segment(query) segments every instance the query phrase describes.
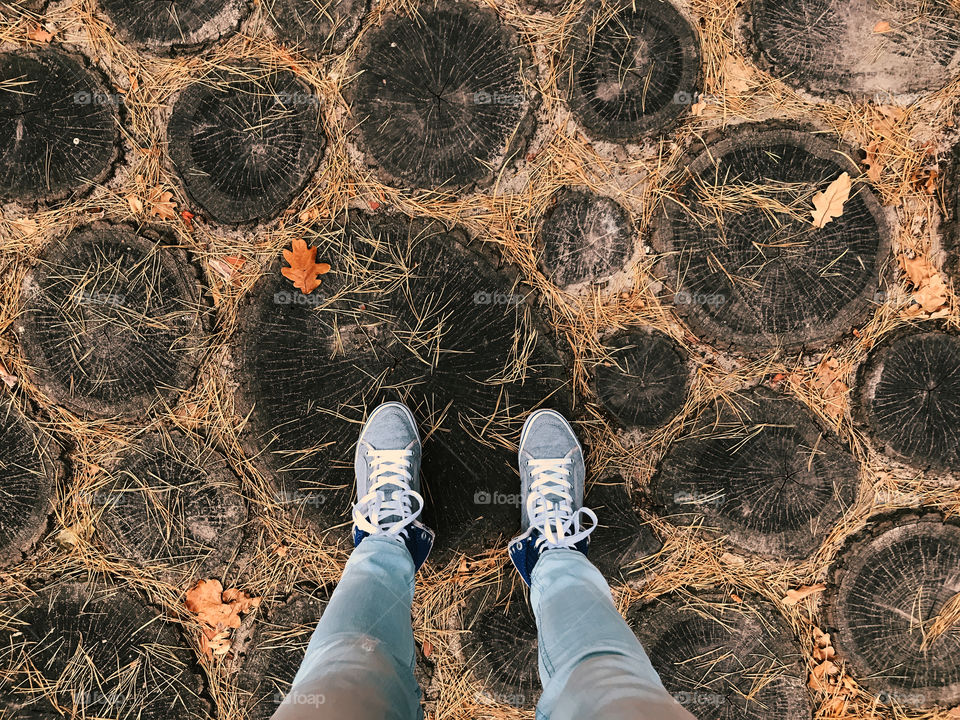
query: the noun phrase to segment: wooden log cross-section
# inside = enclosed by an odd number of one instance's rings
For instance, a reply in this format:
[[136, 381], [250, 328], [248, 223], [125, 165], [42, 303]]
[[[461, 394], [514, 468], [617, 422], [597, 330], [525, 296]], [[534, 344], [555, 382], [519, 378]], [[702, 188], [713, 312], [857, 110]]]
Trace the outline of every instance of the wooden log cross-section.
[[112, 23], [121, 39], [147, 51], [164, 52], [188, 48], [192, 49], [217, 40], [236, 31], [247, 9], [243, 0], [131, 0], [98, 0], [101, 7]]
[[960, 473], [960, 335], [933, 327], [896, 331], [879, 341], [858, 371], [854, 417], [862, 422], [875, 448], [918, 469], [944, 473]]
[[342, 53], [356, 36], [370, 8], [371, 0], [266, 0], [260, 4], [268, 22], [282, 40], [290, 46], [315, 56]]
[[269, 220], [284, 210], [307, 185], [318, 168], [326, 142], [321, 125], [319, 98], [312, 88], [290, 71], [240, 65], [240, 70], [219, 71], [183, 91], [174, 104], [166, 135], [170, 159], [189, 197], [215, 221], [237, 225]]
[[366, 32], [349, 75], [357, 76], [344, 91], [356, 123], [355, 134], [369, 161], [386, 182], [416, 188], [434, 188], [447, 191], [490, 183], [501, 175], [501, 170], [524, 150], [533, 129], [535, 70], [528, 50], [521, 44], [515, 31], [502, 23], [496, 13], [471, 2], [450, 0], [437, 6], [427, 2], [413, 15], [386, 13], [379, 26]]
[[658, 597], [649, 603], [632, 605], [626, 618], [636, 633], [668, 692], [699, 720], [811, 720], [812, 702], [806, 687], [806, 670], [802, 653], [785, 621], [759, 597], [734, 598], [717, 593], [679, 594]]
[[177, 626], [165, 620], [131, 591], [97, 584], [62, 582], [49, 585], [29, 600], [4, 607], [0, 617], [0, 712], [7, 707], [16, 714], [31, 708], [67, 707], [79, 717], [139, 718], [143, 720], [205, 720], [211, 716], [196, 658]]
[[[881, 273], [890, 253], [892, 231], [885, 210], [850, 159], [856, 155], [854, 149], [840, 147], [803, 128], [753, 122], [705, 139], [681, 166], [672, 192], [666, 195], [650, 241], [658, 255], [655, 271], [667, 287], [667, 297], [700, 339], [751, 354], [762, 354], [778, 347], [790, 351], [820, 348], [841, 338], [870, 315], [876, 306]], [[813, 198], [845, 173], [856, 182], [839, 216], [819, 228], [813, 223]]]
[[339, 537], [347, 538], [342, 528], [354, 491], [354, 446], [363, 419], [380, 402], [398, 398], [411, 406], [425, 440], [422, 471], [426, 523], [437, 531], [436, 558], [454, 550], [473, 552], [498, 546], [519, 527], [519, 486], [514, 449], [526, 413], [543, 405], [564, 411], [572, 405], [565, 367], [524, 288], [461, 231], [430, 221], [411, 221], [399, 216], [353, 213], [342, 223], [308, 238], [319, 247], [317, 258], [333, 266], [320, 287], [308, 296], [301, 293], [274, 267], [250, 292], [240, 309], [240, 329], [233, 343], [241, 414], [249, 417], [247, 442], [264, 475], [275, 479], [278, 496], [291, 510], [323, 533], [334, 527]]
[[907, 106], [917, 101], [920, 95], [941, 89], [960, 73], [960, 9], [949, 0], [898, 0], [880, 3], [873, 0], [752, 0], [752, 28], [758, 59], [776, 77], [791, 85], [827, 98], [847, 95], [861, 100]]
[[866, 528], [848, 539], [830, 572], [827, 590], [823, 599], [827, 627], [839, 659], [845, 663], [849, 674], [883, 703], [911, 708], [952, 707], [960, 703], [960, 524], [955, 517], [946, 520], [940, 511], [922, 509], [896, 512], [873, 518]]
[[0, 53], [0, 200], [16, 200], [25, 204], [56, 201], [84, 193], [108, 177], [119, 154], [119, 124], [116, 97], [106, 79], [81, 56], [51, 49], [41, 51]]
[[710, 533], [721, 533], [734, 548], [780, 560], [801, 560], [812, 554], [829, 534], [834, 525], [856, 498], [860, 467], [838, 438], [796, 400], [759, 387], [704, 409], [687, 432], [670, 446], [651, 482], [650, 494], [667, 521], [683, 525], [700, 523]]
[[558, 72], [558, 83], [575, 118], [593, 139], [617, 143], [639, 141], [671, 129], [697, 99], [701, 84], [700, 41], [692, 25], [670, 2], [620, 2], [611, 3], [590, 2], [570, 32], [570, 39]]
[[14, 325], [33, 380], [52, 401], [75, 412], [96, 417], [120, 416], [138, 418], [158, 404], [171, 403], [195, 381], [203, 335], [203, 312], [200, 305], [201, 290], [196, 277], [184, 254], [170, 246], [176, 243], [163, 232], [129, 226], [98, 223], [80, 227], [46, 246], [23, 282], [24, 312]]

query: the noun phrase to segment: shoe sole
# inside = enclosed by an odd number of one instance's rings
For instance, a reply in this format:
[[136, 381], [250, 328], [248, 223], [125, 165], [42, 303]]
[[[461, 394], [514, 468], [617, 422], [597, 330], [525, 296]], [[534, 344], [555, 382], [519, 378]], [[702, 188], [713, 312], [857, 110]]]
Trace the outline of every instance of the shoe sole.
[[520, 454], [529, 429], [535, 419], [542, 415], [553, 415], [559, 418], [569, 430], [583, 458], [583, 450], [578, 438], [572, 426], [569, 422], [563, 415], [556, 411], [551, 409], [540, 409], [530, 414], [522, 427], [520, 438], [518, 445], [518, 464], [520, 461]]
[[389, 401], [378, 406], [366, 420], [361, 430], [355, 449], [355, 464], [358, 459], [360, 440], [368, 426], [381, 411], [390, 408], [400, 408], [406, 416], [414, 430], [418, 445], [422, 447], [422, 442], [417, 423], [410, 409], [403, 403], [396, 401]]

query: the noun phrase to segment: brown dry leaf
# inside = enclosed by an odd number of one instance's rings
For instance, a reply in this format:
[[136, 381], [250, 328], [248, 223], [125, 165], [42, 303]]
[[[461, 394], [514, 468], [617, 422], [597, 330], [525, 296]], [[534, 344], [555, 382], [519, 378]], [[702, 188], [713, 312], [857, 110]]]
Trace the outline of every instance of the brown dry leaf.
[[939, 170], [935, 168], [923, 168], [913, 173], [910, 178], [910, 183], [914, 190], [929, 195], [935, 195], [937, 188], [937, 182], [939, 175]]
[[142, 200], [136, 194], [128, 194], [125, 198], [131, 211], [136, 214], [141, 214], [144, 210], [144, 205]]
[[822, 704], [819, 716], [828, 718], [837, 717], [841, 717], [846, 714], [846, 710], [848, 702], [847, 698], [842, 696], [837, 696], [829, 699]]
[[845, 172], [832, 182], [824, 192], [817, 193], [813, 198], [814, 209], [811, 213], [813, 217], [813, 223], [815, 227], [821, 228], [834, 219], [842, 215], [845, 202], [849, 199], [851, 188], [851, 181], [849, 173]]
[[424, 657], [428, 658], [432, 655], [433, 651], [433, 647], [432, 643], [428, 640], [424, 640], [422, 644], [422, 650]]
[[727, 54], [724, 59], [722, 72], [723, 70], [724, 87], [727, 92], [736, 93], [742, 93], [750, 89], [751, 72], [748, 66], [738, 58], [731, 54]]
[[78, 526], [73, 526], [62, 529], [54, 538], [56, 543], [62, 547], [67, 549], [75, 547], [78, 545], [80, 538], [79, 534], [75, 531]]
[[22, 219], [13, 220], [11, 224], [25, 237], [29, 237], [35, 234], [39, 231], [39, 225], [37, 221], [31, 218], [20, 218]]
[[200, 637], [200, 651], [209, 659], [226, 655], [230, 651], [232, 644], [229, 638], [229, 631], [225, 630], [218, 632], [211, 630], [205, 630]]
[[885, 143], [877, 139], [873, 139], [867, 146], [865, 150], [866, 153], [867, 175], [870, 180], [877, 183], [881, 178], [882, 172], [884, 167]]
[[837, 359], [827, 356], [820, 363], [815, 371], [813, 385], [822, 395], [827, 413], [836, 420], [842, 418], [845, 408], [845, 399], [850, 387], [840, 379], [840, 365]]
[[795, 605], [805, 598], [811, 595], [825, 590], [825, 584], [814, 584], [816, 585], [802, 586], [796, 589], [789, 589], [782, 601], [786, 605], [791, 606]]
[[914, 304], [906, 308], [903, 312], [904, 317], [917, 317], [924, 314], [946, 313], [949, 295], [947, 285], [943, 276], [926, 257], [909, 250], [898, 255], [898, 261], [914, 290], [912, 297]]
[[305, 294], [309, 294], [319, 286], [321, 282], [318, 276], [325, 274], [330, 270], [329, 264], [316, 262], [317, 247], [308, 247], [304, 239], [294, 239], [290, 250], [283, 250], [283, 258], [290, 266], [281, 269], [283, 276], [292, 281], [295, 287], [299, 289]]
[[42, 25], [36, 25], [28, 32], [27, 36], [29, 40], [40, 43], [49, 43], [54, 38], [54, 34], [49, 32]]
[[252, 598], [247, 593], [236, 588], [233, 588], [223, 591], [222, 598], [224, 602], [230, 604], [237, 614], [245, 614], [260, 606], [262, 598]]
[[219, 258], [209, 258], [207, 261], [208, 266], [227, 283], [233, 282], [236, 273], [246, 262], [244, 258], [233, 256], [223, 256]]
[[10, 373], [1, 359], [0, 361], [0, 380], [9, 388], [14, 388], [19, 381], [18, 377]]
[[698, 100], [691, 105], [691, 111], [694, 116], [702, 116], [704, 111], [707, 107], [707, 103], [701, 100]]
[[320, 216], [320, 211], [318, 207], [312, 206], [302, 211], [299, 215], [299, 221], [305, 224], [317, 220]]
[[815, 660], [820, 661], [832, 660], [835, 656], [835, 650], [830, 644], [825, 647], [815, 647], [812, 652], [812, 655]]
[[812, 690], [827, 693], [830, 689], [832, 684], [830, 678], [836, 676], [839, 672], [839, 668], [831, 661], [827, 660], [818, 664], [811, 670], [808, 685]]
[[239, 617], [232, 606], [222, 602], [223, 589], [221, 583], [215, 580], [199, 580], [196, 585], [187, 592], [185, 598], [185, 604], [188, 610], [196, 615], [200, 621], [218, 630], [228, 627], [240, 627]]
[[169, 191], [165, 191], [160, 187], [155, 187], [150, 192], [148, 200], [150, 204], [150, 214], [165, 220], [173, 220], [177, 218], [176, 208], [177, 204], [172, 199], [174, 194]]
[[873, 31], [875, 33], [886, 33], [891, 31], [892, 27], [888, 21], [880, 21], [874, 26]]
[[949, 710], [949, 711], [945, 717], [949, 719], [953, 719], [955, 718], [960, 719], [960, 706], [957, 706]]

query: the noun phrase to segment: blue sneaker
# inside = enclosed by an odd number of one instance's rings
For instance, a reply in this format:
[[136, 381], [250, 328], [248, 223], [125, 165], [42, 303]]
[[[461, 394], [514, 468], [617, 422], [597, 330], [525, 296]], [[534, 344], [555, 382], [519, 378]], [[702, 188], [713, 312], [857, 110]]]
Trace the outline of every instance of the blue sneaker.
[[369, 416], [360, 433], [355, 452], [355, 472], [357, 484], [357, 500], [352, 511], [355, 547], [367, 536], [387, 536], [405, 544], [413, 559], [416, 569], [420, 568], [427, 558], [433, 545], [434, 533], [416, 520], [423, 510], [424, 502], [420, 489], [421, 442], [415, 420], [409, 408], [398, 402], [387, 402], [376, 408]]
[[[521, 534], [511, 541], [509, 549], [511, 560], [528, 586], [533, 568], [542, 552], [558, 548], [573, 548], [586, 555], [590, 536], [597, 524], [597, 515], [583, 505], [585, 470], [583, 452], [572, 427], [561, 414], [552, 410], [538, 410], [528, 417], [521, 432], [518, 455], [521, 480]], [[586, 529], [580, 524], [585, 516], [592, 523]]]

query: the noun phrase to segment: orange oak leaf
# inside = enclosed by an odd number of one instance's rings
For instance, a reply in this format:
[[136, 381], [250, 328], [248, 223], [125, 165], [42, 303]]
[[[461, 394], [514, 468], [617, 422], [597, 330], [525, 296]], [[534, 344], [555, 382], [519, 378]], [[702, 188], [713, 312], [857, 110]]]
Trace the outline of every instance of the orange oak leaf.
[[29, 31], [27, 35], [28, 39], [40, 43], [49, 43], [54, 38], [54, 34], [49, 32], [42, 25], [37, 25]]
[[330, 269], [330, 265], [326, 263], [316, 263], [317, 247], [308, 247], [304, 239], [294, 239], [290, 250], [283, 250], [283, 257], [290, 267], [281, 268], [282, 275], [293, 282], [294, 286], [305, 294], [309, 294], [321, 284], [319, 276], [328, 273]]
[[873, 32], [878, 34], [890, 32], [893, 29], [888, 21], [880, 21], [876, 23], [873, 29]]

